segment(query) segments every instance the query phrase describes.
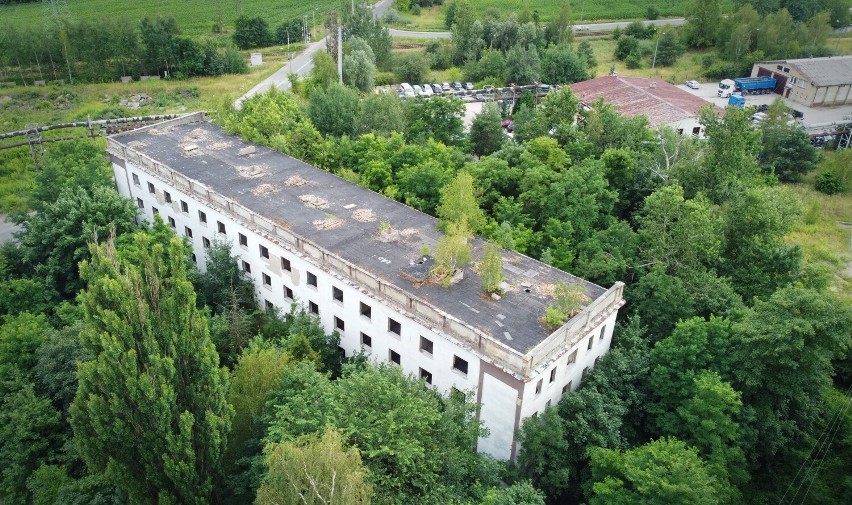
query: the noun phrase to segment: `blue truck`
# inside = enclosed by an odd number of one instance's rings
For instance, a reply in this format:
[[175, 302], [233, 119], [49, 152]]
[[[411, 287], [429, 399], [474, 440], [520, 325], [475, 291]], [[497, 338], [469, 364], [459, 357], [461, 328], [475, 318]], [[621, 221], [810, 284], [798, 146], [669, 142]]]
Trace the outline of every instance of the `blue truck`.
[[774, 78], [767, 76], [739, 78], [733, 80], [725, 79], [720, 82], [717, 92], [717, 97], [728, 97], [735, 91], [741, 92], [743, 95], [754, 94], [766, 94], [774, 92], [777, 82]]

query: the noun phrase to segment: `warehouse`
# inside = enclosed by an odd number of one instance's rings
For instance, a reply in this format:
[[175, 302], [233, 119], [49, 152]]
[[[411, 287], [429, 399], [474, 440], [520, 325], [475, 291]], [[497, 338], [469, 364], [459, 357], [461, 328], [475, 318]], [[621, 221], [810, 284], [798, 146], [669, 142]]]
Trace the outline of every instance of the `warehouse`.
[[[478, 449], [499, 459], [513, 459], [516, 454], [515, 432], [523, 419], [539, 413], [575, 388], [609, 347], [618, 310], [623, 304], [623, 283], [605, 289], [515, 252], [502, 251], [505, 286], [501, 297], [482, 296], [477, 270], [465, 267], [461, 280], [447, 288], [428, 281], [429, 258], [422, 251], [434, 248], [441, 236], [434, 218], [312, 166], [266, 148], [245, 143], [206, 121], [200, 112], [155, 125], [109, 137], [107, 144], [119, 193], [135, 200], [143, 220], [158, 214], [192, 244], [199, 267], [204, 269], [204, 250], [214, 240], [230, 241], [244, 271], [254, 279], [260, 304], [286, 310], [295, 302], [317, 317], [327, 332], [337, 331], [347, 357], [363, 350], [373, 361], [392, 363], [445, 393], [453, 389], [469, 392], [479, 405], [478, 416], [490, 433], [478, 442]], [[584, 298], [581, 310], [554, 332], [546, 330], [540, 321], [558, 284], [581, 286]], [[482, 255], [483, 241], [475, 239], [473, 260]]]
[[599, 99], [612, 106], [622, 115], [630, 117], [645, 115], [648, 119], [650, 127], [669, 126], [682, 135], [704, 136], [704, 129], [700, 122], [700, 112], [702, 108], [709, 106], [720, 112], [719, 108], [701, 98], [664, 81], [654, 79], [637, 77], [605, 76], [572, 84], [571, 88], [584, 107], [589, 108]]
[[751, 76], [770, 76], [778, 81], [775, 92], [797, 103], [810, 107], [852, 104], [852, 56], [827, 57], [766, 61], [754, 63]]

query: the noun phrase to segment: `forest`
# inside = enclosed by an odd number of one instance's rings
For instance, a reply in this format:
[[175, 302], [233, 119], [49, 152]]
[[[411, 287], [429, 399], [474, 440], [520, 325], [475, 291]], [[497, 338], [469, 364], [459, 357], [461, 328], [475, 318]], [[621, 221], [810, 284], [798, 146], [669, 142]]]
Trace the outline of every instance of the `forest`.
[[[522, 95], [513, 106], [488, 104], [465, 131], [463, 102], [454, 98], [402, 100], [393, 94], [359, 94], [358, 65], [376, 64], [386, 32], [366, 17], [344, 45], [344, 86], [338, 85], [335, 63], [326, 52], [317, 55], [313, 72], [287, 93], [274, 91], [245, 100], [240, 111], [225, 103], [211, 115], [227, 132], [288, 154], [427, 213], [439, 216], [456, 180], [472, 180], [477, 218], [469, 223], [477, 235], [604, 286], [624, 281], [626, 299], [611, 349], [574, 392], [521, 426], [518, 460], [499, 463], [475, 451], [481, 431], [472, 391], [444, 394], [393, 366], [339, 353], [337, 333], [328, 334], [297, 305], [285, 310], [259, 310], [252, 283], [239, 268], [228, 243], [212, 243], [200, 272], [188, 245], [162, 220], [138, 223], [135, 203], [117, 195], [103, 147], [91, 140], [56, 143], [48, 148], [27, 194], [27, 210], [12, 217], [24, 228], [0, 252], [0, 502], [21, 504], [324, 503], [533, 505], [554, 504], [828, 504], [852, 502], [852, 297], [842, 273], [849, 255], [808, 255], [792, 237], [794, 230], [832, 226], [792, 186], [819, 173], [817, 188], [848, 198], [852, 153], [815, 150], [802, 130], [787, 122], [785, 105], [777, 101], [756, 129], [749, 109], [705, 110], [701, 116], [707, 139], [681, 136], [669, 128], [650, 129], [644, 117], [624, 117], [601, 101], [585, 108], [566, 86], [539, 99]], [[513, 137], [505, 135], [500, 120], [510, 113], [514, 119]]]

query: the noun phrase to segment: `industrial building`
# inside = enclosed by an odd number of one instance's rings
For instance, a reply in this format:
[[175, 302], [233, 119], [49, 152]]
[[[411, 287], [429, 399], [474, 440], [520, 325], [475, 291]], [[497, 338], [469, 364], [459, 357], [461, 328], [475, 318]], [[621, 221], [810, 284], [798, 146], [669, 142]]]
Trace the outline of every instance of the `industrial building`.
[[[599, 99], [615, 107], [619, 114], [630, 117], [643, 115], [647, 117], [651, 127], [670, 126], [682, 135], [704, 136], [703, 125], [700, 124], [700, 110], [705, 107], [714, 105], [705, 100], [664, 81], [654, 79], [637, 77], [605, 76], [569, 85], [584, 107], [588, 108]], [[716, 111], [721, 113], [721, 109], [715, 107]]]
[[751, 76], [769, 76], [775, 78], [777, 82], [775, 92], [797, 103], [810, 107], [852, 104], [852, 55], [768, 61], [754, 63]]
[[[434, 218], [317, 168], [267, 148], [248, 144], [206, 121], [202, 113], [198, 113], [109, 137], [107, 143], [118, 191], [136, 202], [142, 219], [151, 220], [157, 213], [192, 244], [199, 268], [204, 269], [204, 250], [215, 240], [228, 240], [244, 271], [254, 280], [260, 304], [287, 310], [295, 302], [316, 316], [325, 330], [340, 333], [340, 345], [348, 357], [363, 350], [373, 361], [393, 363], [445, 393], [453, 388], [472, 394], [479, 406], [477, 415], [490, 432], [478, 441], [478, 450], [504, 460], [516, 456], [515, 432], [523, 419], [538, 414], [577, 386], [599, 358], [608, 351], [618, 310], [623, 304], [621, 283], [605, 289], [513, 251], [502, 251], [505, 282], [502, 296], [484, 296], [475, 267], [465, 267], [462, 280], [446, 288], [429, 281], [424, 245], [433, 251], [441, 236]], [[581, 310], [556, 331], [547, 331], [540, 321], [553, 297], [554, 285], [580, 285], [585, 295]], [[483, 241], [474, 239], [474, 262], [482, 253]]]

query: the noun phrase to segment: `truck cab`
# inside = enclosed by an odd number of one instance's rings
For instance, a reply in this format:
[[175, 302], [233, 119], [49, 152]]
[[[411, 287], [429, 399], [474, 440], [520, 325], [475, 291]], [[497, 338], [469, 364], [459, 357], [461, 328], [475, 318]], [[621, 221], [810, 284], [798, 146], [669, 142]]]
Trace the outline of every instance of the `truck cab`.
[[719, 86], [717, 90], [717, 96], [723, 98], [730, 97], [735, 90], [735, 82], [730, 79], [725, 79], [719, 82]]

